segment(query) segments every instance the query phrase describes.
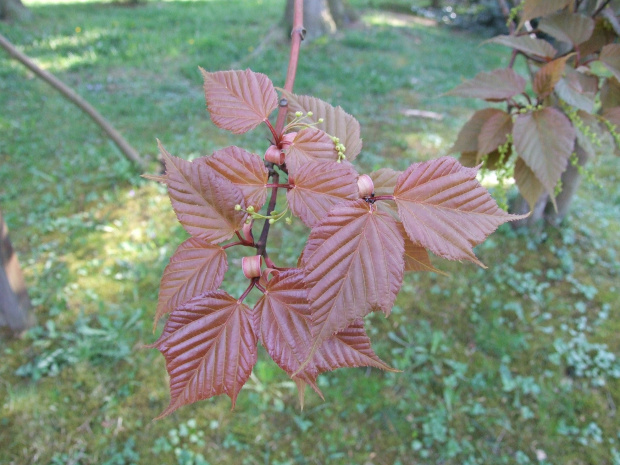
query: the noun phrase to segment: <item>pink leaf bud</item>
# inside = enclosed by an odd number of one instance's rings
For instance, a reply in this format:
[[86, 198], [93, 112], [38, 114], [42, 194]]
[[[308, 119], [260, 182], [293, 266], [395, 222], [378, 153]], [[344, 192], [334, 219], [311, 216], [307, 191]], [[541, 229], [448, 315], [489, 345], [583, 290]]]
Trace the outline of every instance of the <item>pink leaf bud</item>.
[[374, 185], [372, 180], [370, 176], [366, 175], [360, 175], [357, 182], [358, 187], [360, 196], [360, 198], [364, 198], [369, 197], [373, 194], [374, 190]]
[[257, 255], [249, 257], [242, 257], [242, 269], [244, 274], [246, 278], [251, 279], [256, 278], [261, 276], [262, 255]]
[[277, 146], [271, 145], [267, 150], [264, 157], [266, 160], [275, 164], [280, 165], [284, 163], [285, 156]]
[[248, 242], [253, 244], [254, 240], [252, 232], [252, 226], [254, 226], [250, 223], [251, 224], [244, 224], [242, 230], [243, 238]]
[[297, 135], [297, 132], [292, 132], [290, 133], [284, 134], [281, 139], [281, 145], [282, 149], [287, 149], [293, 142]]

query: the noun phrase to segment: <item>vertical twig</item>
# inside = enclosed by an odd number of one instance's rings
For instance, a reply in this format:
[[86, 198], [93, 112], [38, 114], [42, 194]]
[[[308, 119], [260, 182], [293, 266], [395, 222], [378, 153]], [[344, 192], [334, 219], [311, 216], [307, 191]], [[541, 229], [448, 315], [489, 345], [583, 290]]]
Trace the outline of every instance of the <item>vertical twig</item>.
[[[294, 84], [298, 62], [301, 42], [305, 35], [305, 30], [303, 26], [303, 0], [295, 0], [294, 5], [293, 27], [291, 35], [291, 46], [289, 64], [284, 89], [289, 92], [293, 91]], [[266, 245], [270, 227], [269, 221], [265, 221], [260, 237], [257, 243], [257, 254], [262, 256], [267, 259]], [[276, 208], [277, 197], [279, 177], [278, 173], [271, 169], [271, 182], [277, 186], [272, 187], [271, 194], [268, 206], [268, 214]], [[275, 129], [278, 138], [284, 127], [288, 110], [288, 105], [282, 102], [279, 107]]]
[[[295, 0], [294, 5], [293, 25], [291, 35], [291, 46], [289, 62], [284, 88], [288, 93], [293, 91], [296, 74], [301, 43], [305, 36], [306, 31], [303, 25], [303, 0]], [[277, 117], [275, 129], [278, 135], [284, 127], [288, 110], [288, 105], [280, 105]]]

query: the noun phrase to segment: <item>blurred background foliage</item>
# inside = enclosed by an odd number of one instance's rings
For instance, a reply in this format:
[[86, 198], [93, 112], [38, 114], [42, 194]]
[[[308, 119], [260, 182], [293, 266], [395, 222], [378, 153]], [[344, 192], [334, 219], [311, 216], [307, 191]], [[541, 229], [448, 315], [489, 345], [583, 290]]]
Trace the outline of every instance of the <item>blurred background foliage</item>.
[[[309, 392], [304, 410], [300, 412], [294, 385], [263, 353], [233, 412], [225, 396], [186, 407], [158, 422], [151, 421], [168, 404], [168, 389], [163, 357], [142, 347], [157, 337], [151, 331], [159, 280], [170, 255], [187, 234], [177, 224], [163, 188], [144, 180], [88, 119], [20, 65], [0, 53], [0, 203], [26, 275], [39, 324], [17, 340], [0, 339], [0, 463], [12, 464], [413, 464], [620, 464], [620, 430], [616, 406], [620, 403], [619, 318], [620, 183], [618, 159], [602, 158], [589, 168], [593, 181], [583, 185], [569, 221], [561, 228], [516, 232], [505, 226], [476, 251], [489, 269], [437, 260], [434, 265], [449, 274], [409, 274], [390, 319], [374, 314], [368, 321], [378, 355], [403, 373], [360, 369], [332, 372], [320, 378], [326, 401]], [[238, 138], [217, 129], [208, 121], [197, 66], [212, 70], [250, 67], [283, 85], [289, 47], [278, 29], [286, 2], [274, 0], [143, 1], [136, 5], [113, 2], [26, 0], [33, 17], [29, 22], [0, 23], [0, 33], [94, 104], [151, 161], [152, 172], [158, 171], [155, 136], [175, 155], [192, 159], [233, 143], [262, 154], [269, 134], [260, 129]], [[441, 16], [412, 16], [412, 9], [429, 7], [431, 2], [395, 0], [350, 0], [361, 16], [358, 25], [303, 46], [296, 89], [342, 106], [361, 121], [364, 149], [357, 164], [362, 172], [386, 166], [396, 169], [446, 153], [459, 127], [481, 103], [441, 96], [464, 78], [509, 63], [507, 48], [479, 44], [494, 31], [445, 28]], [[289, 263], [302, 246], [299, 223], [275, 233], [279, 261]], [[437, 112], [442, 120], [406, 116], [411, 108]], [[227, 277], [226, 290], [234, 294], [240, 291]], [[231, 258], [231, 279], [240, 258]]]

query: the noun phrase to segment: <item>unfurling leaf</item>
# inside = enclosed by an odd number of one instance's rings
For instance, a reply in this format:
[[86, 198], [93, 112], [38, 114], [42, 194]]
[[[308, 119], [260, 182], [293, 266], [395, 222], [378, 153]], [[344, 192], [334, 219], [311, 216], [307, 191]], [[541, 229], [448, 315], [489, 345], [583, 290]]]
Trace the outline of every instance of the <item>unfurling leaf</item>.
[[221, 394], [227, 394], [231, 399], [234, 407], [238, 393], [249, 377], [257, 358], [257, 338], [251, 326], [251, 310], [223, 291], [210, 291], [191, 300], [175, 310], [170, 316], [158, 341], [154, 345], [166, 358], [166, 368], [170, 376], [170, 404], [157, 418], [162, 418], [182, 406]]
[[234, 209], [235, 205], [245, 206], [242, 192], [229, 181], [221, 177], [210, 167], [200, 159], [190, 162], [170, 155], [160, 143], [159, 147], [166, 166], [166, 174], [161, 179], [168, 187], [168, 191], [171, 203], [179, 221], [190, 235], [200, 237], [211, 243], [218, 243], [229, 239], [237, 230], [241, 229], [246, 213]]
[[354, 320], [348, 327], [324, 341], [315, 352], [313, 357], [299, 373], [295, 374], [304, 362], [306, 349], [312, 342], [310, 311], [307, 297], [308, 291], [305, 286], [303, 270], [291, 269], [276, 275], [268, 282], [264, 296], [260, 299], [255, 308], [256, 313], [260, 316], [260, 338], [268, 353], [277, 364], [293, 378], [301, 380], [312, 386], [314, 390], [322, 396], [315, 381], [320, 373], [344, 367], [370, 366], [386, 370], [394, 371], [378, 358], [372, 349], [361, 319]]
[[303, 165], [292, 179], [292, 187], [287, 193], [287, 197], [292, 213], [300, 218], [307, 226], [312, 227], [318, 223], [328, 212], [333, 206], [346, 200], [354, 200], [359, 198], [357, 183], [357, 173], [350, 164], [345, 164], [334, 162], [319, 163], [311, 162]]
[[599, 58], [600, 60], [619, 81], [620, 79], [620, 44], [615, 43], [606, 45], [602, 49]]
[[534, 38], [528, 35], [521, 36], [505, 35], [500, 35], [486, 41], [488, 43], [496, 43], [505, 45], [526, 54], [547, 59], [553, 58], [557, 53], [554, 47], [548, 42], [542, 39]]
[[290, 144], [285, 149], [285, 161], [290, 175], [294, 176], [299, 169], [308, 162], [336, 162], [338, 157], [334, 142], [324, 131], [314, 128], [306, 128], [296, 133], [295, 137]]
[[394, 194], [400, 217], [411, 240], [430, 250], [437, 255], [452, 260], [468, 260], [483, 266], [473, 253], [473, 247], [481, 242], [501, 224], [521, 217], [509, 214], [500, 209], [488, 193], [475, 178], [478, 170], [464, 167], [451, 157], [442, 157], [432, 161], [413, 164], [399, 177]]
[[244, 71], [221, 71], [210, 73], [200, 67], [204, 80], [204, 87], [207, 104], [213, 123], [218, 127], [228, 130], [236, 134], [242, 134], [258, 126], [261, 122], [266, 121], [271, 113], [277, 106], [277, 94], [272, 83], [266, 75], [253, 72], [248, 69]]
[[571, 56], [564, 56], [543, 65], [534, 77], [533, 84], [533, 89], [540, 99], [543, 99], [553, 92], [556, 85], [563, 75], [567, 60]]
[[232, 146], [216, 151], [212, 156], [201, 159], [220, 175], [227, 179], [240, 189], [244, 197], [246, 205], [252, 205], [258, 212], [265, 202], [267, 190], [266, 185], [268, 181], [268, 172], [261, 157], [255, 154], [246, 151], [238, 147]]
[[461, 153], [472, 152], [477, 155], [479, 148], [479, 136], [485, 123], [492, 118], [503, 118], [506, 112], [495, 108], [488, 108], [475, 112], [468, 121], [461, 129], [454, 144], [451, 148], [448, 153]]
[[526, 80], [511, 68], [497, 69], [490, 72], [481, 72], [472, 79], [464, 82], [446, 94], [462, 97], [478, 98], [490, 101], [504, 101], [525, 91]]
[[545, 191], [544, 187], [540, 182], [534, 173], [520, 157], [516, 161], [514, 172], [514, 179], [520, 193], [527, 202], [531, 210], [533, 210], [538, 200]]
[[[360, 134], [360, 126], [358, 121], [352, 116], [344, 111], [340, 106], [334, 107], [326, 102], [314, 97], [299, 95], [283, 91], [283, 95], [287, 98], [289, 107], [289, 115], [293, 115], [296, 111], [301, 111], [304, 115], [308, 112], [313, 112], [312, 116], [305, 118], [304, 122], [318, 123], [313, 126], [322, 130], [331, 136], [338, 137], [346, 149], [345, 153], [348, 161], [353, 161], [361, 151], [362, 147], [362, 140]], [[317, 122], [322, 118], [322, 123]]]
[[592, 35], [595, 24], [593, 19], [587, 16], [577, 13], [572, 13], [563, 11], [552, 15], [542, 18], [538, 25], [538, 29], [548, 34], [558, 40], [569, 43], [575, 46], [587, 41]]
[[519, 115], [516, 120], [513, 131], [514, 146], [518, 154], [534, 173], [549, 194], [553, 196], [554, 190], [556, 185], [567, 166], [568, 160], [573, 150], [576, 136], [574, 128], [569, 119], [565, 115], [555, 108], [548, 107], [537, 111]]
[[568, 5], [573, 0], [524, 0], [522, 14], [519, 26], [519, 29], [526, 22], [539, 17], [548, 15], [562, 9]]
[[403, 259], [404, 244], [396, 223], [392, 217], [360, 199], [340, 204], [332, 208], [328, 215], [312, 230], [303, 254], [303, 267], [306, 272], [306, 283], [309, 289], [313, 341], [306, 359], [307, 363], [324, 340], [347, 327], [355, 320], [375, 310], [389, 314], [402, 282], [404, 265]]
[[199, 238], [194, 237], [186, 240], [178, 247], [164, 271], [160, 286], [158, 303], [154, 326], [162, 315], [173, 311], [178, 307], [198, 295], [218, 288], [222, 282], [228, 266], [226, 254], [222, 248], [208, 243]]

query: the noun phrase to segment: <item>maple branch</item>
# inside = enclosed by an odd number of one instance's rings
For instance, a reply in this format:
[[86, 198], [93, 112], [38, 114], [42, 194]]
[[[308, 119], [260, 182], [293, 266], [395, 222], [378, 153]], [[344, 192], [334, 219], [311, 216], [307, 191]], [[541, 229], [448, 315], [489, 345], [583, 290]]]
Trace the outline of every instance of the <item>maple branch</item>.
[[[303, 26], [303, 0], [295, 0], [294, 5], [294, 9], [293, 26], [291, 34], [291, 46], [288, 69], [284, 87], [285, 91], [292, 92], [293, 90], [299, 56], [301, 42], [304, 38], [305, 34], [305, 30]], [[288, 102], [283, 97], [280, 101], [276, 122], [274, 138], [278, 139], [284, 127], [288, 110]], [[262, 255], [267, 262], [268, 255], [266, 251], [267, 240], [270, 228], [270, 221], [265, 221], [259, 240], [256, 244], [258, 255]], [[270, 212], [274, 210], [276, 205], [279, 175], [276, 171], [272, 171], [271, 177], [271, 181], [272, 190], [267, 211]]]
[[[260, 237], [256, 245], [257, 249], [257, 255], [262, 255], [267, 261], [266, 247], [270, 226], [270, 221], [265, 221]], [[278, 189], [277, 185], [279, 180], [279, 174], [274, 171], [272, 178], [273, 184], [276, 184], [276, 186], [272, 187], [271, 195], [267, 211], [270, 212], [274, 210], [276, 205], [277, 199], [277, 193]]]
[[[293, 91], [297, 68], [301, 41], [305, 38], [306, 31], [303, 25], [303, 0], [295, 0], [294, 5], [294, 9], [293, 24], [291, 34], [291, 46], [288, 70], [285, 82], [284, 89], [289, 92]], [[283, 98], [280, 102], [275, 128], [277, 133], [280, 134], [284, 127], [288, 110], [288, 102]]]

